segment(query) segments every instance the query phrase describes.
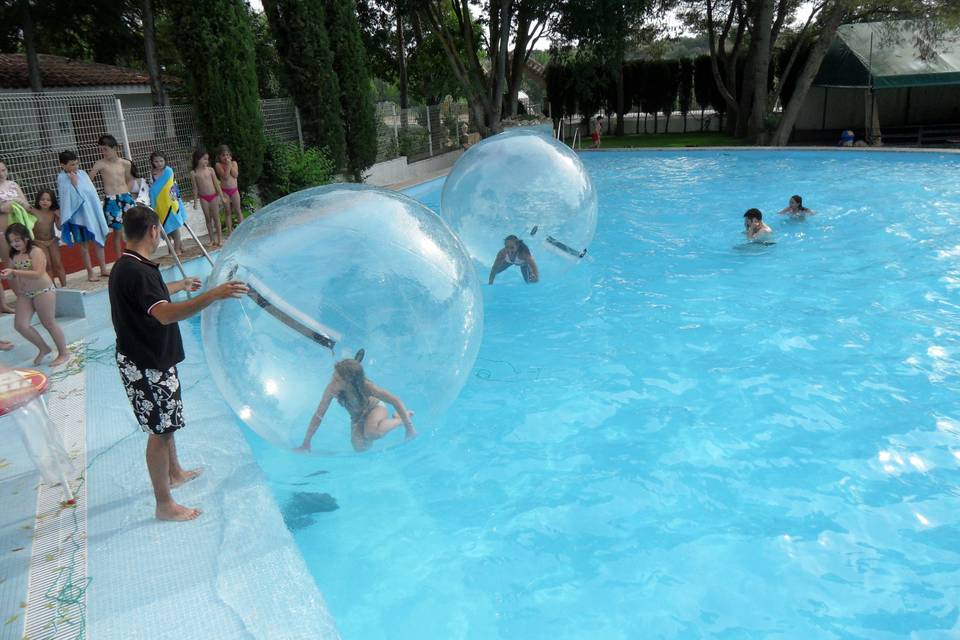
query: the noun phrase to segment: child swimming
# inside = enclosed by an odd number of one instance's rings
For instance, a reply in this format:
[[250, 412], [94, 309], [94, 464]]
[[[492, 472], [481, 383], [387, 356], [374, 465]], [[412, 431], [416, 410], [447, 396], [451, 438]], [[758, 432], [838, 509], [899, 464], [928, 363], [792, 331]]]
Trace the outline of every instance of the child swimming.
[[762, 221], [762, 215], [761, 211], [755, 208], [750, 208], [744, 215], [744, 220], [745, 234], [749, 242], [771, 244], [773, 240], [773, 230]]
[[778, 215], [788, 215], [795, 218], [802, 219], [808, 216], [816, 215], [814, 211], [804, 206], [802, 198], [800, 195], [794, 195], [789, 198], [788, 206], [778, 212]]
[[504, 240], [504, 248], [499, 251], [497, 255], [489, 276], [489, 284], [493, 285], [496, 275], [514, 265], [519, 266], [525, 283], [535, 283], [539, 281], [539, 274], [538, 267], [527, 245], [515, 235], [509, 235]]
[[[407, 440], [418, 435], [411, 420], [414, 412], [408, 412], [401, 400], [386, 390], [379, 387], [365, 377], [363, 368], [359, 360], [351, 358], [339, 361], [334, 366], [334, 373], [310, 422], [302, 444], [295, 450], [310, 452], [312, 439], [334, 397], [347, 410], [351, 419], [351, 443], [357, 452], [369, 450], [372, 442], [383, 437], [401, 424], [405, 426]], [[394, 407], [395, 415], [389, 418], [384, 403], [388, 403]]]

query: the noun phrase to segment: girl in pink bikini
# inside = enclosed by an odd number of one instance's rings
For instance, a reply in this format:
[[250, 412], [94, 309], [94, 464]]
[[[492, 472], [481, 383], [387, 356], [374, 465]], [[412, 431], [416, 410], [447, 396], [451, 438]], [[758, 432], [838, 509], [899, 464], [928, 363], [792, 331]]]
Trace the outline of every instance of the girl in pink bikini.
[[198, 203], [204, 214], [212, 249], [221, 246], [223, 242], [220, 218], [220, 200], [229, 208], [229, 201], [225, 192], [227, 187], [222, 187], [214, 171], [210, 166], [208, 153], [202, 149], [197, 149], [193, 155], [191, 176], [193, 191], [195, 196], [194, 207]]
[[216, 173], [222, 184], [222, 190], [229, 200], [226, 219], [228, 234], [232, 233], [233, 227], [232, 217], [235, 212], [238, 219], [238, 224], [243, 222], [240, 193], [238, 186], [238, 163], [233, 160], [231, 151], [227, 145], [220, 145], [217, 150]]

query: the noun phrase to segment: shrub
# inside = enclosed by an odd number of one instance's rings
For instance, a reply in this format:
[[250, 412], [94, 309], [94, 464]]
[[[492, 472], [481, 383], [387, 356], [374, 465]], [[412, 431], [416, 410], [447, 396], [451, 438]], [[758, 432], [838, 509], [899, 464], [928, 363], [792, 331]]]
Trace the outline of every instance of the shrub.
[[426, 152], [429, 147], [426, 129], [412, 125], [399, 131], [399, 155], [404, 156], [414, 156]]
[[303, 150], [295, 143], [269, 139], [266, 151], [263, 171], [259, 184], [259, 194], [264, 205], [286, 195], [309, 187], [327, 184], [333, 181], [336, 171], [335, 163], [325, 149], [309, 148]]

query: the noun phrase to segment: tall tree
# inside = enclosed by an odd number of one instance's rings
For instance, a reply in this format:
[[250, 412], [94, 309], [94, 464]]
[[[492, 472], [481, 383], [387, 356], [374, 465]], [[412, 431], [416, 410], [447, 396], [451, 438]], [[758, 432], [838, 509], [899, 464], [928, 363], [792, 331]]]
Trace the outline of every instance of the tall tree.
[[341, 115], [347, 143], [347, 168], [357, 181], [362, 180], [362, 172], [374, 164], [377, 153], [377, 137], [376, 114], [354, 0], [326, 0], [327, 31], [334, 56], [334, 68], [339, 82]]
[[302, 129], [306, 144], [326, 149], [338, 169], [345, 167], [347, 162], [345, 134], [341, 115], [340, 86], [334, 67], [334, 60], [328, 37], [323, 0], [264, 0], [263, 4], [283, 67], [283, 79], [300, 112]]
[[154, 105], [161, 106], [167, 104], [167, 97], [162, 83], [161, 70], [157, 50], [157, 41], [153, 0], [142, 0], [141, 7], [143, 28], [145, 59], [148, 74], [150, 78], [151, 92]]
[[713, 79], [709, 54], [697, 56], [694, 61], [694, 95], [696, 102], [700, 109], [700, 130], [703, 131], [704, 125], [704, 113], [707, 106], [712, 106], [711, 103]]
[[686, 133], [687, 127], [687, 116], [690, 109], [693, 96], [693, 90], [694, 72], [693, 61], [688, 58], [684, 58], [680, 60], [679, 76], [678, 97], [677, 101], [678, 107], [683, 119], [683, 132]]
[[240, 181], [242, 189], [256, 183], [262, 170], [265, 144], [262, 116], [259, 104], [252, 31], [244, 0], [171, 0], [170, 5], [174, 19], [182, 33], [181, 48], [184, 59], [197, 62], [187, 66], [187, 79], [194, 101], [195, 109], [203, 140], [209, 146], [228, 143], [241, 166]]
[[[513, 88], [519, 89], [519, 77], [528, 58], [539, 37], [537, 32], [546, 28], [543, 24], [551, 19], [557, 3], [553, 0], [488, 0], [486, 6], [486, 62], [480, 58], [481, 43], [477, 37], [477, 29], [481, 24], [480, 15], [475, 15], [470, 0], [409, 0], [410, 5], [422, 19], [427, 28], [439, 37], [448, 61], [468, 100], [475, 124], [483, 137], [500, 131], [504, 104], [511, 101], [503, 99], [508, 92], [508, 60], [514, 60], [520, 72], [512, 82]], [[452, 13], [454, 19], [452, 25], [447, 20], [448, 11]], [[527, 33], [519, 34], [517, 28], [525, 28]], [[515, 44], [511, 53], [510, 46], [512, 40]]]
[[617, 90], [617, 118], [616, 135], [623, 135], [624, 127], [625, 102], [623, 68], [627, 48], [649, 36], [649, 30], [644, 28], [656, 7], [663, 8], [666, 3], [655, 0], [564, 0], [561, 6], [556, 32], [559, 38], [567, 44], [576, 45], [579, 49], [588, 50], [593, 58], [599, 61], [615, 78]]

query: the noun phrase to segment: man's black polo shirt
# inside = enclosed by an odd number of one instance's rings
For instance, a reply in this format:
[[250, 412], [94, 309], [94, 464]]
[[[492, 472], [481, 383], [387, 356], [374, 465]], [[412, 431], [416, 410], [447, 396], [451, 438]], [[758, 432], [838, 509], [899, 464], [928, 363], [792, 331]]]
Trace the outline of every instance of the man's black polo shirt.
[[163, 325], [149, 313], [156, 305], [170, 302], [170, 297], [157, 265], [132, 250], [126, 250], [114, 265], [109, 278], [109, 294], [112, 320], [117, 337], [117, 349], [140, 367], [164, 371], [184, 360], [184, 352], [178, 323]]

